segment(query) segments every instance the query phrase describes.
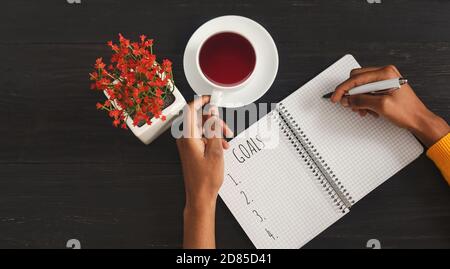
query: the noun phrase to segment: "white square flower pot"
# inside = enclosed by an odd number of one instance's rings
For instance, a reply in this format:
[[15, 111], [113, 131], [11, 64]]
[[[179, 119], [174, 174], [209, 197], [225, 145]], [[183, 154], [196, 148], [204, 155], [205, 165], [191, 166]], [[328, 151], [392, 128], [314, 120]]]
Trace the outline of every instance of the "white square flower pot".
[[[172, 93], [175, 99], [173, 103], [163, 110], [162, 113], [166, 118], [164, 121], [160, 118], [152, 118], [152, 125], [145, 124], [140, 127], [133, 125], [133, 121], [131, 117], [127, 117], [126, 123], [128, 127], [133, 133], [136, 137], [140, 139], [143, 143], [147, 145], [154, 141], [159, 136], [170, 128], [172, 123], [175, 119], [180, 113], [183, 109], [187, 103], [183, 96], [174, 85]], [[108, 96], [105, 91], [105, 95]]]

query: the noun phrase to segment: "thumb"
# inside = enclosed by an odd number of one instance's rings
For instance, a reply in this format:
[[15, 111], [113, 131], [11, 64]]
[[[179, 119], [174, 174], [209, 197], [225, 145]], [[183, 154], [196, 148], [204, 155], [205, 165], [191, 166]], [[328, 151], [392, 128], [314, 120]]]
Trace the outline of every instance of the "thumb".
[[351, 108], [360, 110], [363, 109], [371, 110], [375, 112], [380, 113], [381, 111], [384, 96], [380, 95], [359, 94], [357, 95], [353, 95], [348, 97], [348, 103]]

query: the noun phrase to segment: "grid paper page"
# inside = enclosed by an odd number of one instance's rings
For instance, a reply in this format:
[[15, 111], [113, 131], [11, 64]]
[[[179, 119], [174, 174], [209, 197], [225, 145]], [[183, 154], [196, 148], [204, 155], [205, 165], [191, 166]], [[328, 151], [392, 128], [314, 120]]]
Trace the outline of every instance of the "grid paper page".
[[312, 143], [349, 192], [354, 201], [358, 201], [415, 159], [423, 152], [423, 148], [417, 140], [407, 131], [397, 127], [383, 119], [377, 119], [369, 115], [363, 118], [350, 110], [334, 103], [320, 97], [334, 90], [337, 86], [348, 78], [351, 70], [360, 67], [352, 55], [347, 55], [287, 98], [282, 102], [289, 110]]
[[225, 152], [225, 180], [220, 191], [220, 195], [253, 243], [258, 248], [300, 248], [344, 215], [340, 212], [333, 205], [323, 188], [309, 170], [292, 145], [280, 131], [278, 124], [270, 113], [230, 142], [230, 149]]

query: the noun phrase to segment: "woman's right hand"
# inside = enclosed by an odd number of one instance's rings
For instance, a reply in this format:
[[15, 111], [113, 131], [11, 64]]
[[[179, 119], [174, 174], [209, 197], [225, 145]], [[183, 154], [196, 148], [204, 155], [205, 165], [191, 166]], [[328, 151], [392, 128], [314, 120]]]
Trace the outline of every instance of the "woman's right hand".
[[215, 209], [219, 190], [223, 182], [224, 174], [224, 150], [229, 148], [228, 142], [224, 140], [224, 137], [231, 137], [233, 134], [226, 124], [218, 117], [217, 108], [211, 108], [210, 112], [215, 112], [203, 115], [203, 107], [210, 102], [210, 96], [204, 96], [187, 105], [185, 112], [183, 126], [185, 130], [183, 137], [179, 138], [177, 142], [179, 152], [183, 171], [186, 194], [186, 202], [184, 212], [184, 239], [183, 244], [184, 248], [215, 248]]
[[392, 65], [384, 67], [372, 67], [355, 69], [350, 73], [350, 78], [337, 87], [331, 99], [332, 102], [337, 103], [349, 108], [363, 116], [370, 114], [376, 117], [382, 116], [389, 120], [398, 126], [409, 130], [414, 134], [428, 147], [435, 143], [450, 132], [450, 127], [444, 120], [430, 111], [417, 96], [409, 84], [402, 85], [400, 89], [391, 92], [385, 95], [373, 95], [365, 94], [349, 96], [344, 96], [346, 92], [355, 87], [369, 83], [384, 80], [402, 77], [397, 68]]

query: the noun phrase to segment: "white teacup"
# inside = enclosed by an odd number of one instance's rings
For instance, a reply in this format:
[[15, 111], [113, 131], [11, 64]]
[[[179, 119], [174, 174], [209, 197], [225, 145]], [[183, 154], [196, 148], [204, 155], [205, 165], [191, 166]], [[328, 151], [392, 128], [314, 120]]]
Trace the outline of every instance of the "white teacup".
[[[255, 48], [250, 39], [243, 34], [236, 31], [219, 31], [211, 34], [203, 39], [198, 47], [196, 54], [196, 67], [199, 75], [210, 87], [209, 91], [211, 96], [210, 104], [213, 106], [217, 106], [220, 102], [223, 95], [230, 92], [234, 92], [243, 90], [248, 83], [253, 79], [258, 58]], [[201, 56], [202, 52], [205, 48], [205, 44], [220, 35], [225, 36], [225, 35], [234, 36], [234, 38], [242, 38], [242, 45], [249, 45], [243, 42], [248, 42], [251, 47], [253, 55], [247, 56], [252, 59], [252, 61], [254, 57], [254, 63], [251, 69], [246, 76], [246, 77], [240, 80], [226, 83], [220, 83], [211, 78], [207, 76], [202, 68], [201, 63]], [[223, 72], [227, 72], [227, 67], [223, 67]], [[211, 53], [223, 53], [220, 51], [214, 51]], [[236, 45], [235, 43], [230, 45]]]

